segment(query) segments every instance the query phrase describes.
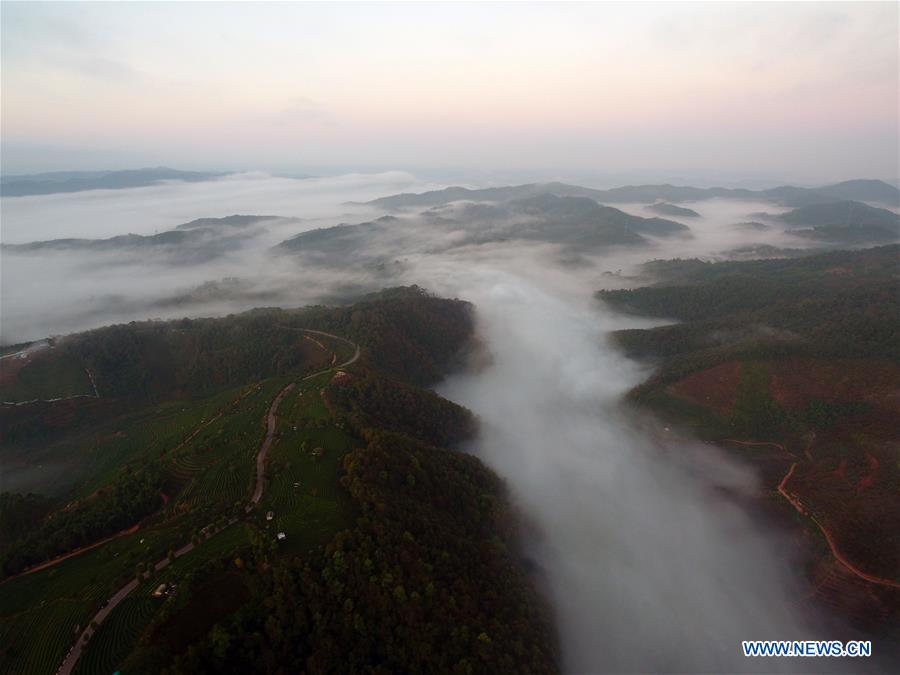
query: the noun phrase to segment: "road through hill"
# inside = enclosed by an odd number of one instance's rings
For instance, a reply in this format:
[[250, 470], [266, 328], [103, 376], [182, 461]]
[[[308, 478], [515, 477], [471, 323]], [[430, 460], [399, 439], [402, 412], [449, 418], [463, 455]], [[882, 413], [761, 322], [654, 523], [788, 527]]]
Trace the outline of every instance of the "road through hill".
[[[91, 619], [67, 654], [57, 671], [57, 675], [70, 675], [78, 661], [92, 631], [91, 624], [100, 625], [120, 603], [139, 586], [138, 579], [134, 579], [114, 593]], [[269, 449], [273, 441], [276, 427], [276, 415], [278, 407], [286, 394], [295, 386], [296, 382], [292, 382], [278, 392], [268, 410], [266, 418], [267, 427], [265, 436], [255, 457], [256, 473], [256, 485], [246, 510], [248, 514], [262, 498], [265, 488], [265, 467]], [[316, 334], [343, 342], [355, 348], [354, 354], [348, 360], [303, 377], [299, 383], [338, 369], [346, 367], [354, 363], [360, 358], [361, 350], [359, 345], [345, 338], [327, 332], [310, 329], [290, 329]], [[195, 547], [194, 542], [189, 542], [155, 564], [153, 569], [160, 571], [169, 565], [171, 561], [191, 552]], [[208, 540], [239, 520], [233, 517], [223, 527], [205, 532]]]

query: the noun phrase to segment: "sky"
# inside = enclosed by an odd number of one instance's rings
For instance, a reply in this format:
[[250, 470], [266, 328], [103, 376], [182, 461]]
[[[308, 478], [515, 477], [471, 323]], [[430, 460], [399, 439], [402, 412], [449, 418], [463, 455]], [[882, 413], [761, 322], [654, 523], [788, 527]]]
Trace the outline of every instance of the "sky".
[[813, 182], [859, 177], [898, 179], [900, 63], [897, 3], [662, 3], [533, 4], [43, 3], [2, 2], [1, 160], [4, 173], [165, 165], [185, 169], [261, 170], [286, 172], [457, 167], [481, 171], [579, 170], [613, 173], [712, 173]]

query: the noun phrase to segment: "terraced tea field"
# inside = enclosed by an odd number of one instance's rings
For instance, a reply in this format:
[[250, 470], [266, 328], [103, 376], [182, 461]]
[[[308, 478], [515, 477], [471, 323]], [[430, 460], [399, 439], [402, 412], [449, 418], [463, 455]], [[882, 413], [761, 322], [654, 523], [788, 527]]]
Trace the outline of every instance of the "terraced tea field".
[[[23, 674], [53, 672], [63, 663], [65, 672], [108, 673], [131, 656], [162, 603], [171, 600], [151, 597], [152, 590], [161, 583], [181, 585], [186, 577], [212, 560], [232, 558], [251, 545], [250, 530], [262, 526], [274, 542], [277, 530], [288, 533], [279, 550], [286, 554], [304, 553], [323, 543], [352, 521], [352, 510], [339, 485], [342, 459], [355, 441], [336, 425], [319, 392], [334, 374], [330, 371], [306, 378], [296, 374], [273, 378], [247, 387], [231, 389], [201, 401], [162, 403], [112, 421], [80, 440], [79, 452], [91, 468], [92, 478], [82, 484], [75, 499], [90, 499], [92, 490], [110, 480], [124, 463], [141, 458], [162, 462], [166, 495], [164, 508], [144, 520], [137, 530], [38, 571], [9, 579], [0, 586], [0, 636], [6, 649], [0, 655], [0, 671]], [[267, 469], [269, 477], [261, 506], [252, 514], [243, 513], [256, 481], [256, 457], [266, 432], [266, 419], [276, 397], [291, 382], [297, 383], [280, 401]], [[80, 634], [114, 594], [120, 596], [96, 618], [103, 621], [72, 658], [65, 658]], [[351, 360], [359, 353], [355, 348], [320, 335], [318, 339], [341, 346]], [[134, 590], [123, 595], [144, 569], [153, 571]], [[277, 510], [278, 516], [270, 522], [263, 517], [267, 510]]]
[[334, 426], [319, 393], [322, 383], [318, 378], [308, 383], [283, 403], [286, 414], [279, 421], [279, 437], [270, 454], [268, 475], [271, 482], [260, 510], [274, 514], [270, 529], [275, 532], [285, 532], [286, 538], [280, 546], [287, 552], [304, 553], [330, 540], [336, 532], [351, 523], [352, 509], [349, 499], [339, 483], [343, 458], [353, 447], [354, 439], [344, 431]]

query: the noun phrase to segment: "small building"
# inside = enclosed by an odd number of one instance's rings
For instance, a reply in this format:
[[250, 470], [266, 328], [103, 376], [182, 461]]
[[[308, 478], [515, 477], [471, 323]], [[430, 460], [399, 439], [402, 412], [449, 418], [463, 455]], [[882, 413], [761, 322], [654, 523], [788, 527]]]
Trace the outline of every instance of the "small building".
[[270, 510], [270, 511], [267, 512], [266, 516], [266, 520], [269, 521], [273, 520], [274, 516], [274, 512]]
[[320, 447], [316, 447], [311, 452], [312, 456], [317, 458], [322, 456], [324, 453], [324, 448]]
[[167, 588], [167, 584], [163, 583], [156, 588], [152, 594], [153, 597], [162, 597], [165, 593]]
[[285, 532], [282, 531], [277, 533], [277, 538], [279, 541], [282, 540], [286, 539], [286, 535]]

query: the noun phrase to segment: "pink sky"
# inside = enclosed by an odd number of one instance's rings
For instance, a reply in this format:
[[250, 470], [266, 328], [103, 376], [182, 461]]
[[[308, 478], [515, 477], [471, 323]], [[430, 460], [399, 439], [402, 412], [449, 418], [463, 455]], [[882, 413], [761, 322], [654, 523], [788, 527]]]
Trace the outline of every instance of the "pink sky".
[[2, 3], [2, 139], [4, 172], [160, 164], [189, 168], [301, 169], [305, 165], [336, 166], [518, 168], [565, 167], [613, 171], [707, 169], [821, 180], [853, 176], [898, 177], [898, 5], [894, 3], [439, 4], [26, 4]]

